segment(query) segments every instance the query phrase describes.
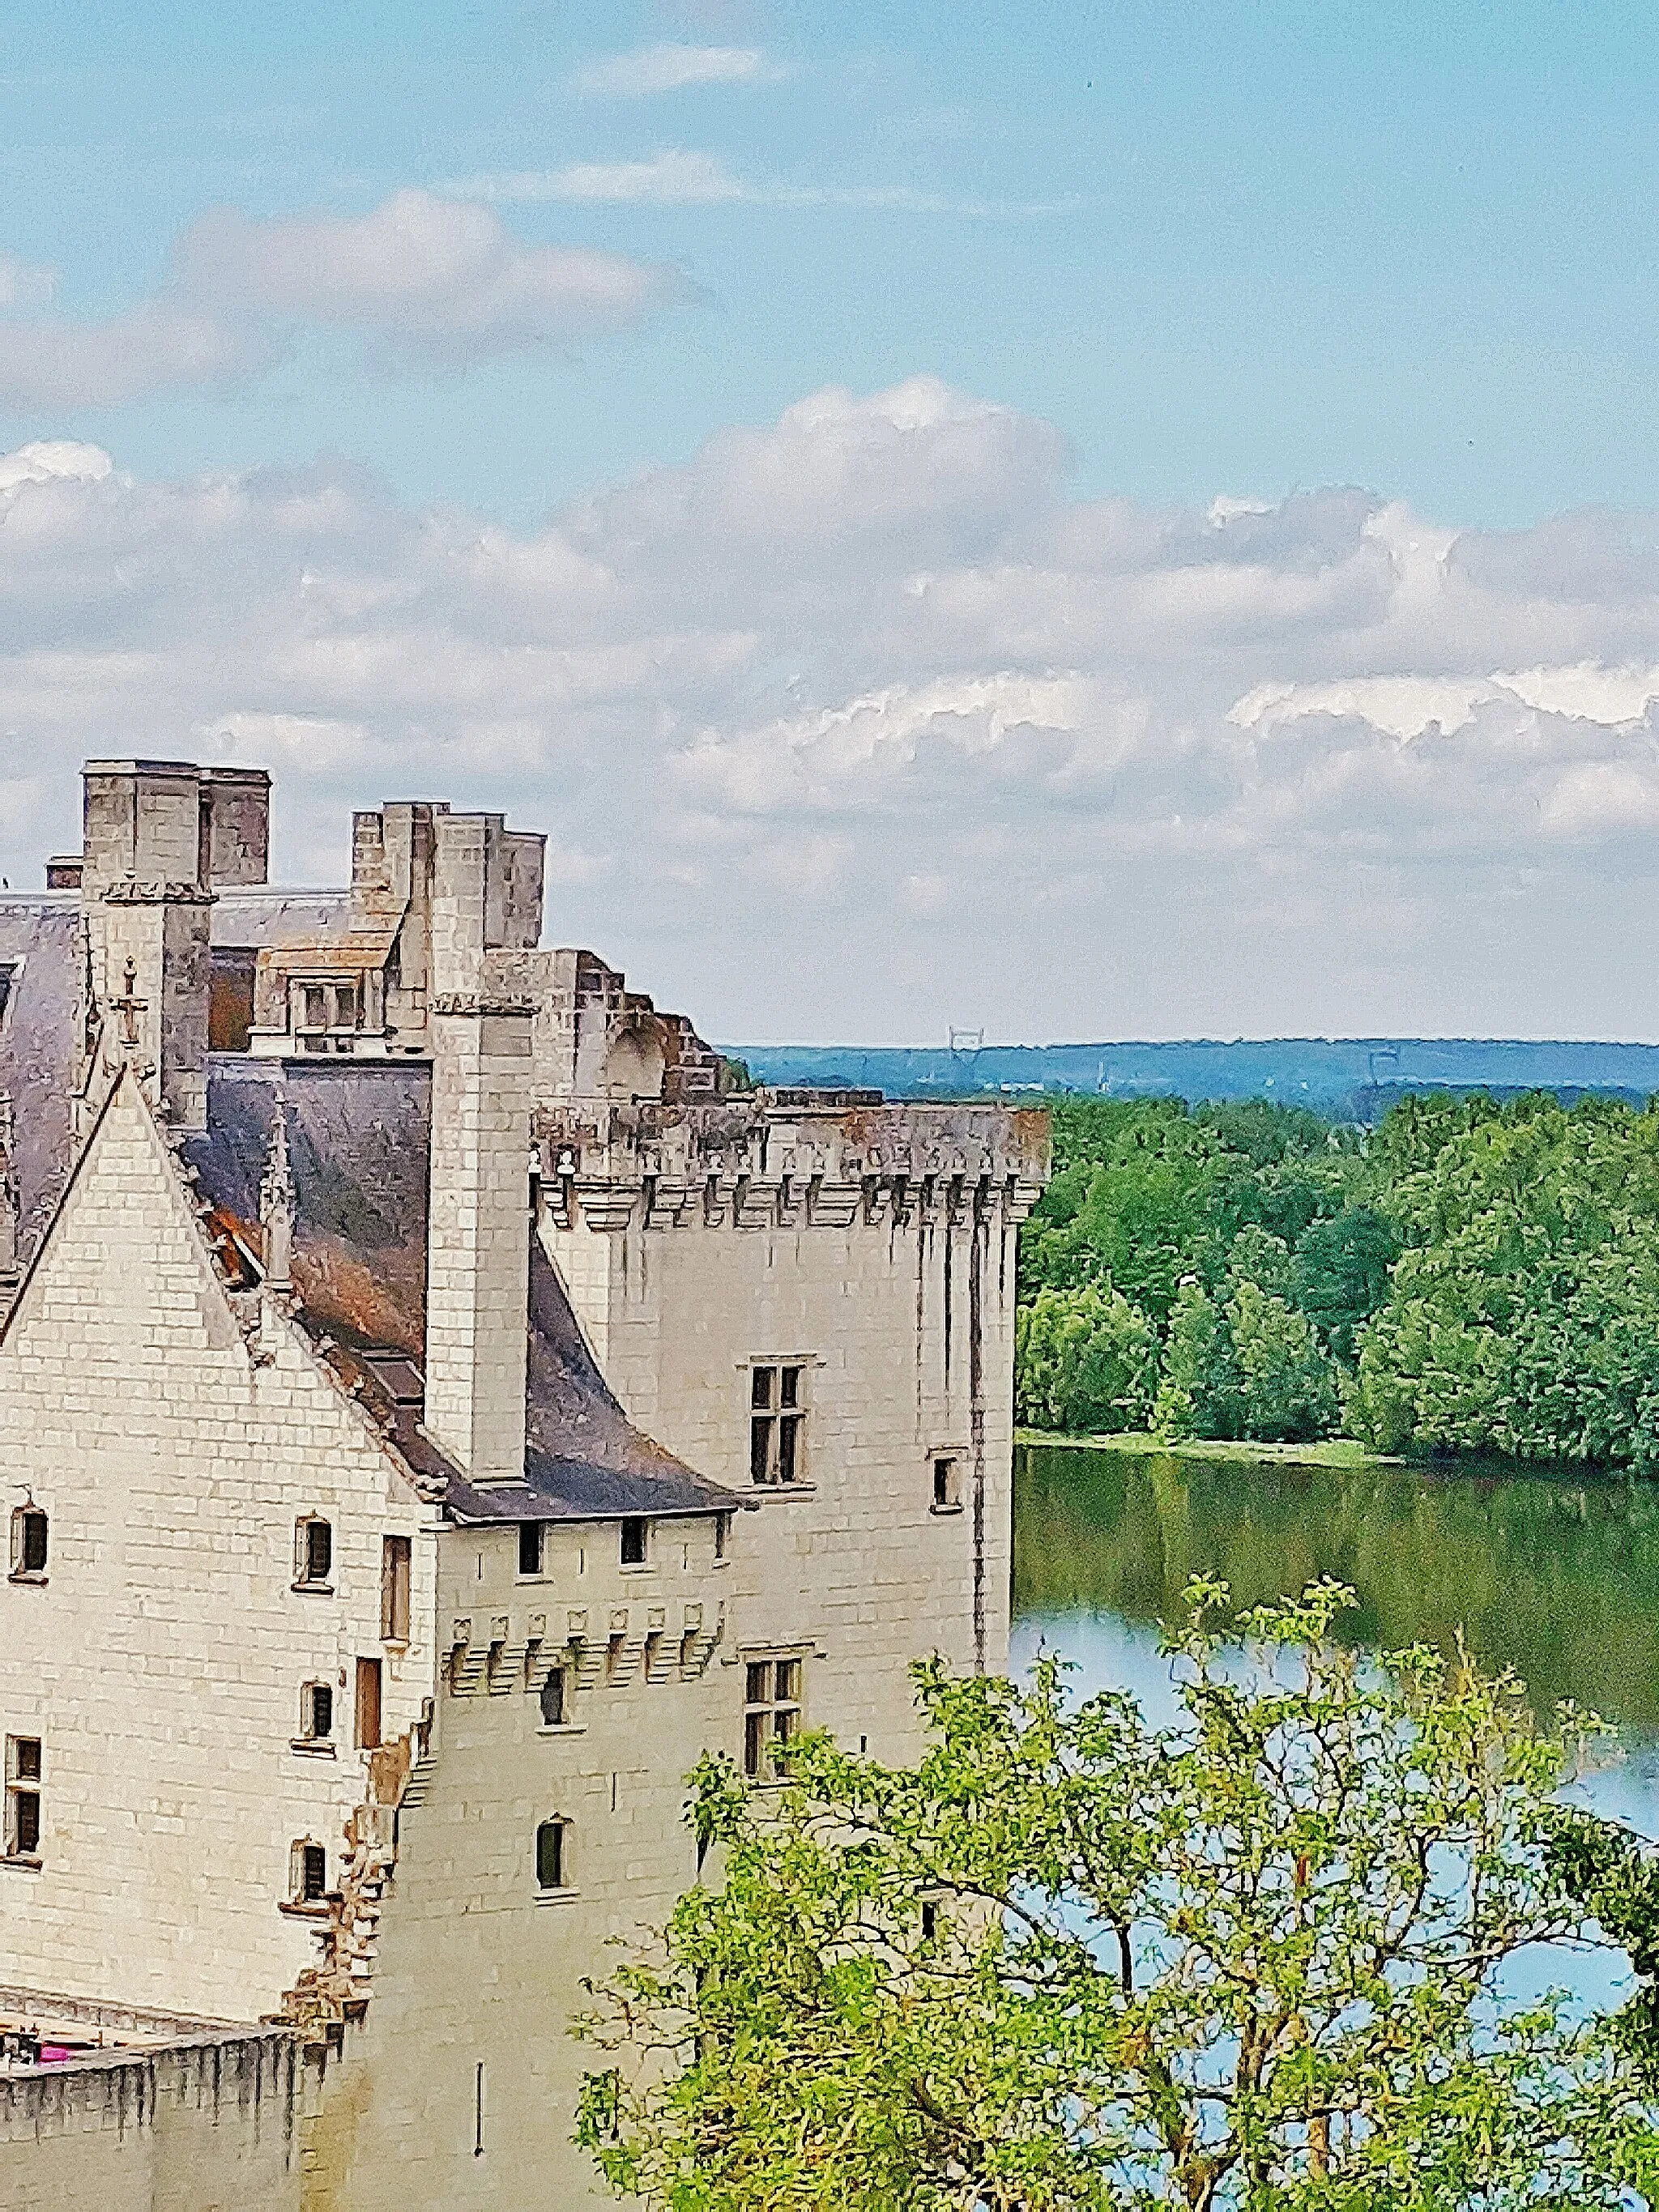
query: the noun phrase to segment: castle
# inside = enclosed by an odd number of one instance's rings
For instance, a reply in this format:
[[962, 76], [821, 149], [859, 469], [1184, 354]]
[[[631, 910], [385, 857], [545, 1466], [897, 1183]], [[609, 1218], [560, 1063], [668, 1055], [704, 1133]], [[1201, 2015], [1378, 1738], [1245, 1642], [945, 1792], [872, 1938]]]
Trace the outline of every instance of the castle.
[[395, 803], [356, 817], [349, 887], [285, 891], [268, 885], [270, 778], [245, 769], [107, 759], [86, 765], [83, 850], [50, 861], [43, 893], [0, 895], [0, 1473], [10, 1554], [0, 1595], [0, 2205], [8, 2212], [545, 2212], [599, 2195], [569, 2132], [586, 2053], [567, 2030], [581, 1990], [698, 1878], [684, 1778], [702, 1750], [722, 1751], [764, 1783], [777, 1741], [807, 1726], [892, 1759], [917, 1748], [907, 1662], [936, 1650], [963, 1670], [1006, 1657], [1016, 1238], [1048, 1169], [1046, 1117], [988, 1105], [895, 1105], [874, 1094], [746, 1090], [700, 1037], [586, 951], [541, 950], [543, 839], [435, 803]]

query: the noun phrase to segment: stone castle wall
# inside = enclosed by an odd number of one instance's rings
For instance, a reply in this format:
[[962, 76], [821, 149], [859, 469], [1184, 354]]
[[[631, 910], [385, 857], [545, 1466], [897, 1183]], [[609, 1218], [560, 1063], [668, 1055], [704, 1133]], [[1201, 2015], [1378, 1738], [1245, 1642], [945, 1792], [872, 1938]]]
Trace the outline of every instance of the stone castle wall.
[[[312, 2136], [304, 2212], [535, 2212], [609, 2200], [569, 2142], [580, 2077], [605, 2061], [568, 2033], [586, 1977], [603, 1975], [655, 1924], [697, 1877], [695, 1842], [684, 1822], [685, 1774], [703, 1747], [739, 1753], [744, 1689], [730, 1615], [738, 1566], [717, 1561], [714, 1522], [706, 1519], [654, 1522], [645, 1567], [622, 1567], [617, 1523], [550, 1527], [540, 1577], [520, 1577], [515, 1528], [453, 1529], [441, 1539], [438, 1620], [450, 1656], [430, 1742], [398, 1814], [398, 1855], [380, 1920], [372, 1995], [362, 2027], [349, 2027]], [[567, 1888], [546, 1896], [536, 1886], [535, 1830], [552, 1816], [569, 1821]], [[555, 1660], [568, 1668], [568, 1725], [544, 1726], [538, 1691]]]
[[[39, 1867], [0, 1859], [0, 1979], [234, 2020], [270, 2011], [314, 1953], [313, 1921], [286, 1912], [291, 1842], [308, 1837], [325, 1845], [331, 1881], [343, 1821], [363, 1792], [362, 1759], [352, 1747], [352, 1684], [359, 1655], [385, 1661], [384, 1732], [408, 1729], [431, 1690], [434, 1539], [423, 1510], [365, 1419], [344, 1401], [295, 1329], [273, 1331], [268, 1364], [257, 1360], [212, 1270], [167, 1148], [129, 1084], [117, 1092], [0, 1345], [0, 1454], [9, 1510], [27, 1494], [49, 1512], [51, 1554], [44, 1582], [0, 1581], [0, 1732], [41, 1740], [43, 1839]], [[380, 1642], [381, 1539], [394, 1532], [413, 1539], [413, 1641], [400, 1650]], [[331, 1519], [335, 1559], [327, 1592], [295, 1590], [295, 1518], [311, 1512]], [[302, 1685], [314, 1679], [335, 1687], [334, 1753], [297, 1751]]]
[[116, 2052], [0, 2076], [0, 2212], [301, 2212], [304, 2162], [303, 2122], [309, 2069], [294, 2039], [283, 2030], [218, 2033], [182, 2039], [161, 2050]]

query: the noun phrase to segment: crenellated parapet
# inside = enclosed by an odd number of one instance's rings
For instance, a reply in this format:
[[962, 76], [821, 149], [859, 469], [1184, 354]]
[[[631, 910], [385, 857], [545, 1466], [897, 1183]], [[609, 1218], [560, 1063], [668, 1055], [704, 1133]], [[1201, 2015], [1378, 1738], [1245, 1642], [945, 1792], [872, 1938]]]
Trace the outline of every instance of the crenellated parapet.
[[939, 1222], [959, 1228], [995, 1214], [1015, 1224], [1031, 1211], [1049, 1171], [1048, 1115], [1040, 1109], [884, 1101], [874, 1093], [793, 1093], [759, 1091], [696, 1106], [543, 1097], [536, 1108], [532, 1127], [545, 1203], [557, 1225], [612, 1231], [628, 1228], [828, 1228]]

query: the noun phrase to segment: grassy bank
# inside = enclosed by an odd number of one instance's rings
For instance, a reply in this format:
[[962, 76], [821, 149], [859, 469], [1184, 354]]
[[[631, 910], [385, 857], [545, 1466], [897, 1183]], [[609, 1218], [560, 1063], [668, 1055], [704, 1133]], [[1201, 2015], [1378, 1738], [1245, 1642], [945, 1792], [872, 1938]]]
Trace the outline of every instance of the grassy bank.
[[1231, 1462], [1249, 1464], [1311, 1466], [1346, 1470], [1377, 1467], [1397, 1467], [1406, 1463], [1398, 1457], [1376, 1453], [1355, 1439], [1341, 1438], [1294, 1443], [1195, 1439], [1173, 1441], [1146, 1431], [1082, 1436], [1021, 1428], [1016, 1431], [1016, 1441], [1045, 1446], [1139, 1454], [1158, 1454], [1182, 1459]]

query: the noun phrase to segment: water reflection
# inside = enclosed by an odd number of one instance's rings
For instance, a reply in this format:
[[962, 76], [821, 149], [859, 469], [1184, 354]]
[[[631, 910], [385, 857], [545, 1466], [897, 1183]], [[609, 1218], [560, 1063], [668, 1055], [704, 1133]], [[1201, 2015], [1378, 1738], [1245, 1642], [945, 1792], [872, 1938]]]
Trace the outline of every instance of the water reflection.
[[1388, 1648], [1427, 1640], [1449, 1649], [1459, 1631], [1487, 1668], [1514, 1667], [1540, 1711], [1569, 1697], [1639, 1735], [1659, 1729], [1659, 1486], [1620, 1478], [1257, 1465], [1074, 1448], [1022, 1446], [1016, 1463], [1015, 1610], [1027, 1646], [1037, 1620], [1102, 1619], [1146, 1627], [1180, 1613], [1182, 1586], [1194, 1571], [1212, 1571], [1226, 1577], [1241, 1607], [1296, 1592], [1322, 1574], [1352, 1583], [1361, 1599], [1345, 1631], [1356, 1642]]
[[[1241, 1608], [1295, 1593], [1325, 1574], [1352, 1585], [1361, 1601], [1344, 1626], [1352, 1641], [1386, 1649], [1427, 1641], [1451, 1650], [1459, 1633], [1487, 1668], [1514, 1668], [1540, 1712], [1568, 1698], [1619, 1724], [1619, 1748], [1571, 1792], [1596, 1810], [1659, 1836], [1659, 1485], [1540, 1474], [1257, 1465], [1084, 1448], [1022, 1446], [1016, 1454], [1013, 1672], [1024, 1673], [1040, 1648], [1057, 1649], [1076, 1662], [1080, 1688], [1128, 1687], [1154, 1726], [1177, 1719], [1167, 1662], [1158, 1653], [1159, 1620], [1180, 1617], [1182, 1588], [1199, 1571], [1224, 1576]], [[1597, 2003], [1616, 2000], [1630, 1987], [1620, 1956], [1547, 1951], [1508, 1970], [1504, 1984], [1516, 1996], [1560, 1982]]]

